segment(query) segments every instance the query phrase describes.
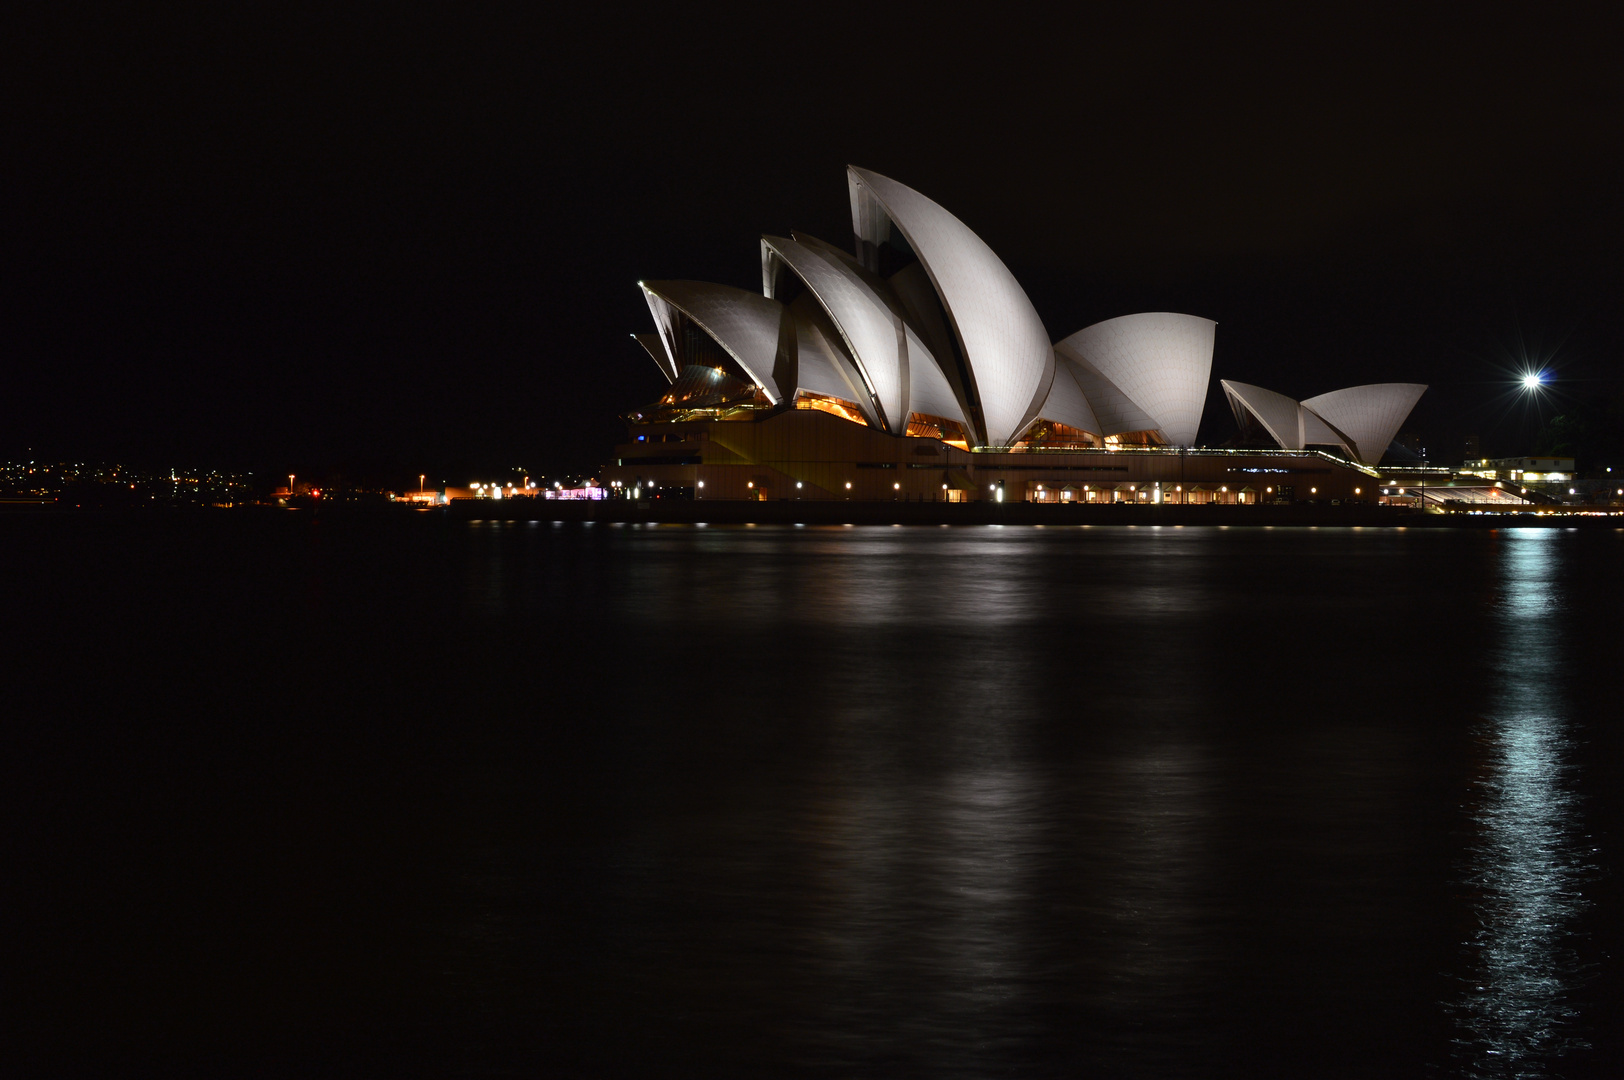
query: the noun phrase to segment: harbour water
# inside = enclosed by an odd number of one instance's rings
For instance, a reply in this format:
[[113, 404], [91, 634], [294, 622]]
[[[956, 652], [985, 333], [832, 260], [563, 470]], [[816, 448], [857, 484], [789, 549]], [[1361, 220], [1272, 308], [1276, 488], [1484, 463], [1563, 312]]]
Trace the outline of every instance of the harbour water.
[[1623, 1067], [1619, 671], [1624, 531], [1185, 528], [662, 526], [225, 515], [0, 517], [6, 585], [5, 1041], [31, 1074], [307, 1075], [314, 1071], [421, 1075], [1188, 1076], [1611, 1076]]

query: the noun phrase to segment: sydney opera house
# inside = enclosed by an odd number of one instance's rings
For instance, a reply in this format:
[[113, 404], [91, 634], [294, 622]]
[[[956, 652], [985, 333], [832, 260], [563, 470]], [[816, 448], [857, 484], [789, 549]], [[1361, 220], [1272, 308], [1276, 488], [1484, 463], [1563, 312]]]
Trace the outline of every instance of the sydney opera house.
[[1113, 317], [1053, 342], [1022, 287], [995, 253], [956, 217], [918, 191], [855, 166], [848, 170], [854, 251], [801, 234], [762, 237], [760, 291], [693, 281], [642, 281], [655, 330], [633, 335], [671, 384], [658, 400], [626, 416], [630, 436], [603, 477], [611, 486], [707, 499], [815, 499], [1197, 504], [1372, 500], [1375, 465], [1425, 387], [1405, 383], [1355, 387], [1301, 401], [1242, 383], [1222, 382], [1242, 432], [1237, 445], [1207, 450], [1195, 445], [1209, 388], [1216, 324], [1198, 316], [1159, 312]]

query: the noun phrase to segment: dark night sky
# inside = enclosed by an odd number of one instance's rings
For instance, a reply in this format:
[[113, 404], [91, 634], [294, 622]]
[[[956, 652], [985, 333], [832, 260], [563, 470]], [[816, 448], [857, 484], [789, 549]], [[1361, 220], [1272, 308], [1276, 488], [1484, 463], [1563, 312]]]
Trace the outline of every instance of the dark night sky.
[[[849, 243], [844, 165], [860, 163], [922, 190], [973, 227], [1016, 272], [1054, 337], [1133, 310], [1182, 310], [1220, 321], [1213, 374], [1304, 396], [1370, 380], [1432, 383], [1410, 425], [1446, 456], [1470, 430], [1499, 453], [1525, 450], [1527, 422], [1502, 391], [1520, 350], [1555, 354], [1560, 394], [1617, 392], [1624, 338], [1620, 165], [1624, 165], [1624, 77], [1615, 52], [1624, 24], [1553, 16], [1533, 4], [1497, 14], [1384, 17], [1306, 5], [1246, 17], [1138, 6], [1125, 18], [1086, 11], [1042, 23], [1000, 4], [979, 20], [877, 7], [691, 8], [658, 18], [606, 4], [552, 18], [543, 4], [428, 16], [235, 3], [189, 11], [51, 6], [45, 22], [11, 27], [0, 72], [3, 107], [0, 455], [36, 454], [403, 474], [523, 465], [539, 473], [600, 463], [620, 430], [616, 415], [655, 396], [663, 381], [626, 334], [649, 328], [637, 278], [690, 277], [756, 287], [759, 233], [798, 230]], [[1202, 438], [1227, 439], [1234, 425], [1217, 394], [1210, 398]]]

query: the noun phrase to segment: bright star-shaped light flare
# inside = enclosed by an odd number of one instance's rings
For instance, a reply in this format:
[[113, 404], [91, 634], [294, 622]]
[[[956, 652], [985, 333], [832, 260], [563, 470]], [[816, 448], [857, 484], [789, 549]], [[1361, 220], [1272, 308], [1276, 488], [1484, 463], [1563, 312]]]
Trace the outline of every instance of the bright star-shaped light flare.
[[1542, 385], [1543, 379], [1543, 374], [1538, 372], [1533, 372], [1525, 375], [1522, 380], [1523, 387], [1530, 390], [1537, 389]]

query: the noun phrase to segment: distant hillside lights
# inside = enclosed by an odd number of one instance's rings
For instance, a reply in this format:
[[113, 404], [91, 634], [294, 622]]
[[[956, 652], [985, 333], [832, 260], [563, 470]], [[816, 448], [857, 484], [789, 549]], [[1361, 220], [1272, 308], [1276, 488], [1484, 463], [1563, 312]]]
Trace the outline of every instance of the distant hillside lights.
[[487, 500], [565, 499], [604, 499], [608, 494], [595, 478], [571, 477], [550, 482], [525, 475], [520, 480], [472, 481], [465, 487], [443, 485], [437, 491], [422, 488], [417, 492], [395, 495], [396, 501], [438, 506], [456, 502]]

